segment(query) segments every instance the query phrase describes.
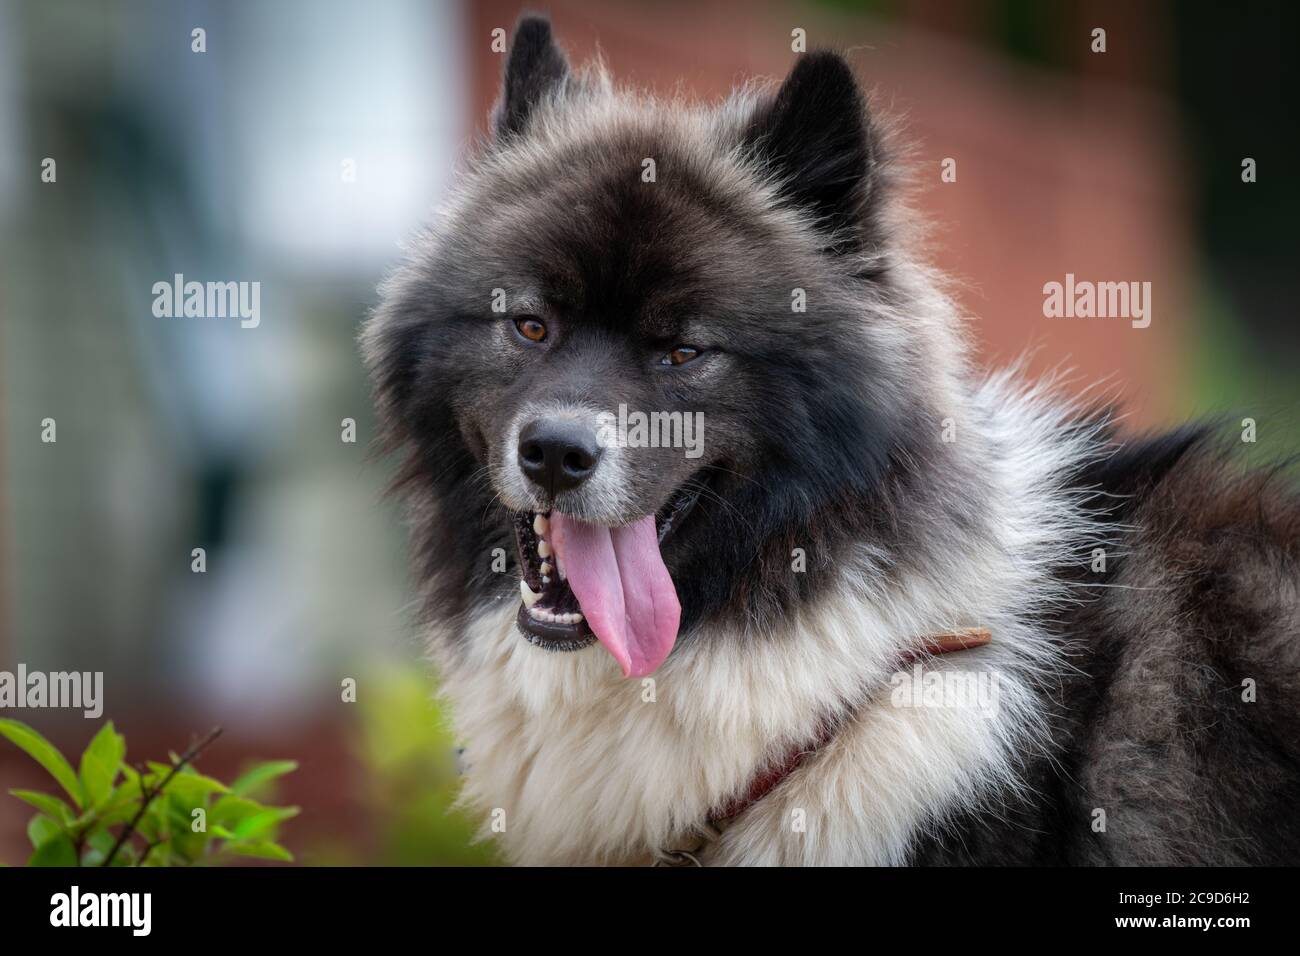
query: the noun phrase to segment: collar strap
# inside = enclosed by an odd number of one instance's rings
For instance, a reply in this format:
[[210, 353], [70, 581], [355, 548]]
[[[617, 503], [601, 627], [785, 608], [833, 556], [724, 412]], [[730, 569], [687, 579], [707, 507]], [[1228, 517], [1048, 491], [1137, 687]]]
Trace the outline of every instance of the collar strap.
[[[805, 759], [829, 743], [841, 726], [842, 721], [822, 721], [812, 739], [784, 754], [779, 760], [766, 764], [757, 774], [747, 789], [710, 814], [710, 823], [714, 824], [732, 819], [747, 810], [773, 790], [796, 770]], [[927, 636], [918, 648], [909, 649], [899, 657], [899, 666], [904, 667], [926, 657], [976, 648], [991, 643], [991, 630], [981, 627], [969, 627]]]

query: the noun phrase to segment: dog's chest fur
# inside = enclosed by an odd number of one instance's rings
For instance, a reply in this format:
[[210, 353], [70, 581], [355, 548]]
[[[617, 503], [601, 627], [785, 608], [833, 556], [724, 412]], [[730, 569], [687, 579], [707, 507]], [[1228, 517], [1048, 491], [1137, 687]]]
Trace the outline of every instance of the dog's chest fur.
[[522, 863], [649, 863], [654, 850], [696, 846], [692, 828], [747, 785], [759, 766], [814, 738], [822, 715], [839, 723], [834, 737], [780, 786], [734, 822], [703, 854], [705, 862], [767, 864], [902, 863], [917, 832], [959, 802], [996, 784], [1011, 772], [1016, 748], [1035, 745], [1034, 693], [1000, 661], [996, 648], [973, 650], [929, 666], [995, 669], [1002, 673], [996, 717], [967, 708], [899, 707], [891, 702], [894, 661], [864, 653], [856, 659], [839, 643], [851, 627], [862, 633], [885, 624], [867, 612], [849, 618], [847, 606], [822, 610], [794, 636], [809, 667], [803, 675], [780, 658], [782, 641], [760, 650], [687, 648], [653, 679], [627, 682], [601, 651], [560, 656], [527, 645], [513, 630], [513, 608], [487, 614], [476, 624], [474, 661], [450, 669], [446, 688], [467, 744], [465, 797], [488, 816], [489, 828], [512, 860]]

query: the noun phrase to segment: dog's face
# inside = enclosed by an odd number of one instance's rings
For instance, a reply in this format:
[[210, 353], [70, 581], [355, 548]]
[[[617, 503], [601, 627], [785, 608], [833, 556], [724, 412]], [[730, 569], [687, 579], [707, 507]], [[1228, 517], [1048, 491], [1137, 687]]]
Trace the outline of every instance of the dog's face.
[[[525, 20], [515, 34], [491, 145], [475, 165], [439, 228], [393, 281], [366, 337], [380, 403], [397, 442], [407, 445], [418, 494], [432, 497], [452, 531], [435, 534], [447, 559], [473, 535], [482, 561], [493, 519], [515, 529], [523, 636], [552, 649], [576, 649], [600, 639], [630, 675], [652, 672], [674, 645], [683, 603], [690, 621], [718, 601], [766, 540], [813, 516], [819, 504], [871, 483], [890, 451], [890, 382], [872, 343], [863, 290], [883, 297], [885, 258], [872, 244], [873, 137], [856, 84], [844, 61], [827, 53], [804, 57], [775, 97], [737, 100], [712, 114], [665, 106], [645, 111], [569, 71], [543, 20]], [[475, 519], [451, 513], [469, 506], [494, 515]]]

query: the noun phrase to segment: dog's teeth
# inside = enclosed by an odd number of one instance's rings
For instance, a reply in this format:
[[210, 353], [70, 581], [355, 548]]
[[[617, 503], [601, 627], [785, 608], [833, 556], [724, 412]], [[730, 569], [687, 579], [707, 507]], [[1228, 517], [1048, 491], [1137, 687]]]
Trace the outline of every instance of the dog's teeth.
[[556, 557], [556, 567], [561, 581], [567, 581], [567, 575], [557, 552]]
[[540, 573], [544, 576], [549, 575], [552, 570], [552, 565], [548, 562], [543, 562], [540, 567]]
[[552, 553], [551, 545], [544, 538], [538, 542], [537, 550], [540, 557], [545, 558], [550, 557]]
[[542, 596], [541, 594], [533, 591], [524, 579], [520, 579], [520, 586], [521, 596], [525, 606], [532, 608]]
[[544, 515], [537, 513], [534, 519], [533, 526], [534, 532], [540, 536], [544, 536], [548, 533], [549, 527], [548, 519]]
[[573, 612], [559, 613], [553, 610], [539, 606], [530, 605], [528, 607], [528, 613], [532, 619], [539, 622], [563, 625], [575, 625], [582, 622], [584, 618], [582, 614]]

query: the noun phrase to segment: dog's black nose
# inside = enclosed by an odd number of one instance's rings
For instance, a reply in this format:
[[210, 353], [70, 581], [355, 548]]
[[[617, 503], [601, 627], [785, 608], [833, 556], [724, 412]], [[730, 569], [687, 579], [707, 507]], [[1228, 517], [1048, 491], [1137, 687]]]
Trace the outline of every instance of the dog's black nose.
[[521, 429], [518, 445], [518, 457], [520, 468], [527, 477], [553, 495], [577, 487], [595, 470], [601, 451], [594, 431], [578, 422], [564, 420], [558, 421], [536, 420]]

